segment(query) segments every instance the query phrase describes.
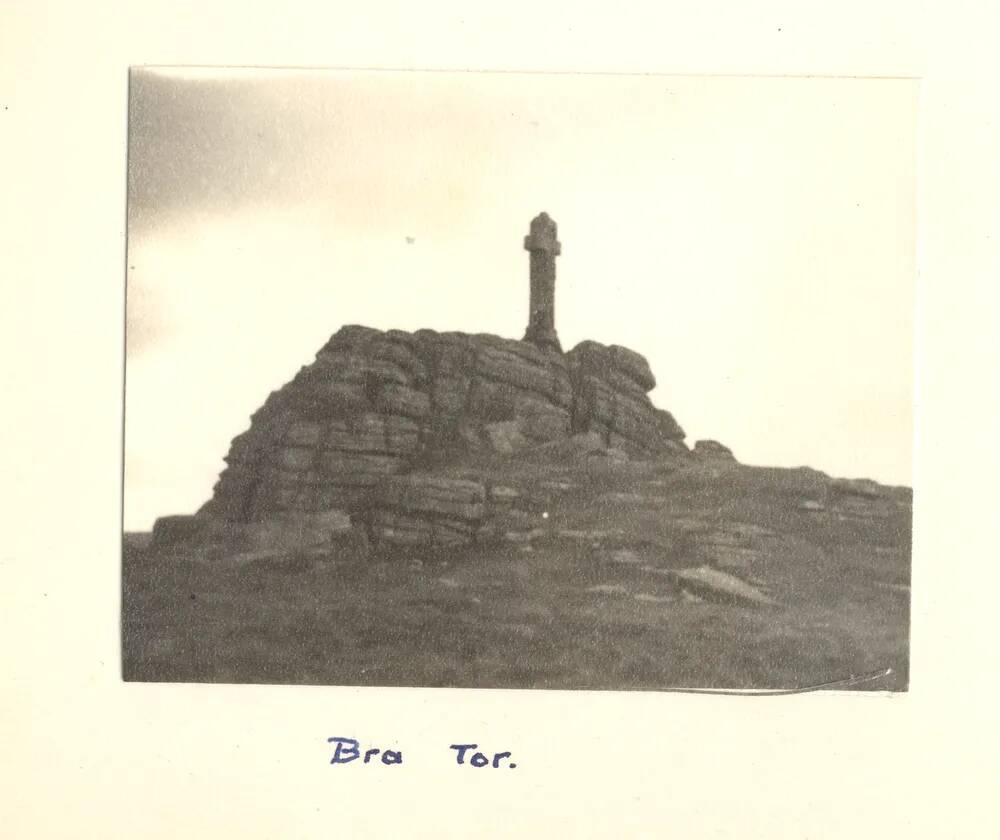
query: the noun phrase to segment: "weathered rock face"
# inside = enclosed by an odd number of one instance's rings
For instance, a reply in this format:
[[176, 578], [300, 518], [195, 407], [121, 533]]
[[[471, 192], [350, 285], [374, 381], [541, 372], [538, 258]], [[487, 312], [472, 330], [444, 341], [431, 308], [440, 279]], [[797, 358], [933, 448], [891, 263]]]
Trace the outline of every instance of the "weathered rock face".
[[733, 462], [736, 460], [731, 450], [727, 447], [715, 440], [700, 440], [695, 443], [693, 450], [694, 454], [698, 456], [709, 460], [726, 461]]
[[319, 352], [314, 363], [302, 369], [290, 383], [271, 395], [252, 419], [250, 429], [233, 440], [225, 470], [203, 512], [233, 521], [254, 521], [274, 513], [291, 510], [357, 509], [383, 477], [410, 470], [419, 456], [433, 450], [487, 449], [510, 454], [528, 445], [570, 435], [573, 399], [568, 363], [561, 354], [540, 349], [529, 343], [490, 336], [455, 333], [381, 331], [355, 326], [342, 328]]
[[608, 446], [632, 451], [653, 452], [662, 448], [665, 441], [683, 441], [684, 432], [669, 413], [655, 408], [646, 393], [655, 387], [656, 382], [645, 358], [631, 350], [616, 345], [605, 346], [593, 341], [584, 341], [567, 354], [572, 376], [574, 396], [573, 427], [574, 432], [597, 432]]
[[372, 535], [376, 542], [403, 545], [421, 545], [444, 546], [469, 544], [475, 541], [485, 515], [486, 489], [484, 485], [474, 481], [437, 477], [429, 475], [407, 475], [394, 477], [383, 482], [373, 503], [372, 516]]
[[585, 341], [566, 354], [528, 342], [480, 334], [386, 331], [351, 325], [340, 330], [288, 384], [271, 394], [252, 418], [250, 428], [234, 439], [212, 498], [198, 514], [230, 523], [252, 523], [338, 510], [364, 520], [371, 539], [393, 543], [445, 544], [474, 541], [483, 519], [484, 487], [462, 487], [433, 476], [412, 475], [430, 455], [481, 451], [510, 455], [534, 446], [590, 436], [606, 448], [641, 454], [686, 450], [683, 431], [668, 412], [654, 408], [647, 394], [656, 384], [645, 358], [628, 349]]

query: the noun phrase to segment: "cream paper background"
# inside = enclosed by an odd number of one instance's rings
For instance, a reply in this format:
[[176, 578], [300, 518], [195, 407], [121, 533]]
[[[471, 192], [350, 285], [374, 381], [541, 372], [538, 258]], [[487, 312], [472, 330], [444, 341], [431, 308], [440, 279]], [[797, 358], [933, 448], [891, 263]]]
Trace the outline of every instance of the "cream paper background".
[[[0, 542], [0, 607], [4, 615], [0, 824], [8, 837], [104, 837], [542, 836], [755, 837], [996, 836], [992, 797], [997, 777], [995, 602], [995, 297], [999, 122], [995, 110], [995, 33], [984, 5], [954, 3], [925, 13], [910, 3], [722, 3], [547, 7], [513, 1], [482, 15], [465, 4], [379, 4], [125, 3], [83, 4], [38, 2], [0, 10], [0, 251], [3, 255], [3, 536]], [[738, 698], [683, 695], [123, 684], [119, 675], [118, 618], [127, 66], [137, 63], [758, 74], [922, 76], [914, 481], [915, 493], [912, 680], [909, 694]], [[328, 735], [351, 735], [405, 753], [402, 767], [328, 766]], [[455, 768], [446, 745], [465, 740], [514, 752], [517, 770]]]

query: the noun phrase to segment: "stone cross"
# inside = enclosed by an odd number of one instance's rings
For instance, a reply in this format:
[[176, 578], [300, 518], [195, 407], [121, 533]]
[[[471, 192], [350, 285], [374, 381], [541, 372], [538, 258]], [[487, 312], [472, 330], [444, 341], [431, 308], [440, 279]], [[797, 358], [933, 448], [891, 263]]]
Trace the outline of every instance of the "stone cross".
[[552, 348], [561, 353], [561, 347], [554, 325], [555, 258], [561, 253], [561, 246], [557, 239], [557, 225], [543, 212], [531, 221], [529, 235], [525, 237], [524, 248], [530, 252], [530, 291], [529, 322], [524, 339], [544, 348]]

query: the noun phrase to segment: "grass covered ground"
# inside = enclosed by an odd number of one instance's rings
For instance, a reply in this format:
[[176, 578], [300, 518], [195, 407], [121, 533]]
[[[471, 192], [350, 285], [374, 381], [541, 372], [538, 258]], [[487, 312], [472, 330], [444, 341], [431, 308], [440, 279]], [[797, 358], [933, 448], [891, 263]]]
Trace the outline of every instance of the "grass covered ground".
[[[518, 488], [529, 502], [540, 531], [530, 543], [501, 543], [443, 554], [409, 551], [358, 556], [345, 549], [326, 558], [225, 556], [207, 551], [152, 552], [141, 538], [126, 537], [123, 555], [123, 665], [127, 680], [529, 688], [646, 689], [671, 688], [797, 688], [890, 668], [893, 674], [862, 688], [899, 690], [907, 687], [911, 508], [909, 490], [884, 488], [874, 494], [847, 494], [822, 473], [807, 469], [768, 469], [721, 463], [625, 462], [594, 458], [510, 460], [441, 470], [456, 475], [488, 474], [493, 482]], [[705, 565], [724, 570], [755, 587], [776, 605], [744, 605], [697, 595], [679, 586], [671, 571]]]

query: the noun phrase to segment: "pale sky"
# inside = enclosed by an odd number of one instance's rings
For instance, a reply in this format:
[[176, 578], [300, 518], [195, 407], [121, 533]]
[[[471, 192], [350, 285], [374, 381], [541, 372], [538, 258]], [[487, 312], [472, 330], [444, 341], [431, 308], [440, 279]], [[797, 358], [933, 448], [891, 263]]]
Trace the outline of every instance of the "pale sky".
[[896, 80], [293, 71], [145, 70], [131, 74], [130, 107], [125, 526], [145, 530], [161, 514], [192, 512], [209, 497], [229, 444], [269, 393], [290, 379], [341, 325], [489, 332], [520, 339], [527, 321], [528, 257], [521, 244], [531, 218], [544, 209], [558, 222], [563, 255], [557, 261], [556, 324], [565, 350], [584, 339], [627, 345], [647, 357], [659, 384], [650, 397], [674, 414], [689, 436], [723, 441], [746, 464], [814, 467], [836, 475], [907, 485], [911, 482], [917, 82]]

